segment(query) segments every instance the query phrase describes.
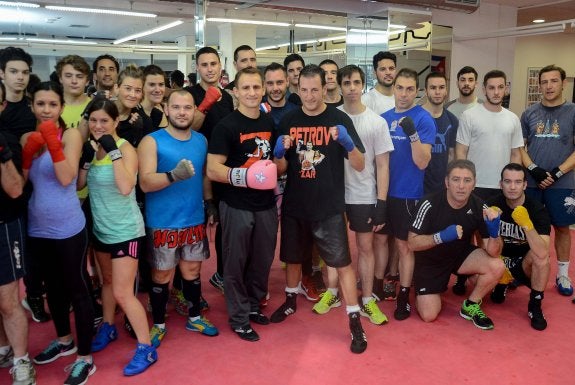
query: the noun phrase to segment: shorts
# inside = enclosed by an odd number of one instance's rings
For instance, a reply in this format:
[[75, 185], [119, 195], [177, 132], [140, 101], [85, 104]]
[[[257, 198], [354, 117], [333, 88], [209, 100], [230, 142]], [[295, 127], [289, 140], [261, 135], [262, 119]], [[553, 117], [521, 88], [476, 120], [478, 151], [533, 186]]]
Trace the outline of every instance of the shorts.
[[191, 262], [201, 262], [209, 258], [209, 244], [206, 232], [206, 228], [205, 224], [200, 224], [195, 226], [179, 229], [164, 229], [150, 228], [146, 229], [147, 239], [147, 245], [149, 252], [150, 264], [153, 269], [160, 270], [170, 270], [176, 267], [180, 260]]
[[415, 252], [415, 262], [413, 279], [417, 295], [434, 294], [438, 294], [447, 290], [448, 284], [451, 274], [455, 274], [467, 258], [474, 250], [478, 249], [476, 245], [469, 244], [463, 249], [459, 248], [453, 249], [443, 252], [446, 248], [442, 248], [442, 253], [435, 258], [430, 258], [429, 254], [423, 253]]
[[92, 245], [95, 250], [101, 252], [109, 253], [112, 259], [127, 257], [138, 259], [141, 252], [141, 248], [143, 243], [144, 237], [137, 238], [122, 242], [111, 244], [106, 244], [98, 240], [96, 236], [94, 236], [92, 241]]
[[531, 288], [531, 280], [525, 273], [523, 269], [523, 262], [525, 255], [521, 256], [512, 256], [514, 257], [501, 256], [501, 258], [505, 264], [506, 268], [511, 274], [513, 278], [517, 280], [522, 284], [530, 288]]
[[347, 218], [349, 222], [349, 226], [351, 230], [356, 232], [363, 233], [372, 232], [373, 228], [373, 225], [367, 222], [370, 220], [373, 210], [375, 204], [346, 204], [346, 212]]
[[551, 224], [558, 227], [564, 227], [575, 224], [575, 190], [567, 189], [547, 189], [543, 190], [536, 188], [527, 188], [525, 194], [545, 205], [550, 217]]
[[0, 286], [9, 284], [23, 277], [26, 273], [24, 260], [25, 232], [23, 218], [19, 218], [8, 222], [0, 221], [0, 227], [1, 231], [0, 240]]
[[475, 187], [473, 191], [474, 194], [480, 198], [485, 202], [489, 201], [492, 197], [498, 196], [501, 191], [501, 190], [497, 188], [493, 188]]
[[418, 200], [400, 198], [388, 197], [387, 202], [387, 217], [386, 224], [382, 230], [377, 234], [385, 234], [390, 235], [399, 240], [407, 241], [409, 229], [411, 228], [413, 217], [415, 215], [418, 202]]
[[320, 221], [312, 221], [301, 219], [286, 215], [282, 215], [281, 220], [281, 233], [280, 260], [285, 263], [300, 264], [307, 259], [311, 259], [312, 248], [314, 241], [324, 262], [329, 266], [337, 268], [347, 266], [351, 264], [346, 224], [345, 219], [343, 214], [337, 214]]

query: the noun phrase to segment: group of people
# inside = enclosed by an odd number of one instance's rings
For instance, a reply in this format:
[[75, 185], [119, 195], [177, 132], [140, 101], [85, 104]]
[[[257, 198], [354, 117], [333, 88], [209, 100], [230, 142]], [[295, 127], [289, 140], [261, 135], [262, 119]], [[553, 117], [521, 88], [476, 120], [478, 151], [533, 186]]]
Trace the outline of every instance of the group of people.
[[[496, 69], [485, 74], [483, 81], [484, 100], [474, 96], [479, 74], [470, 66], [458, 72], [459, 97], [447, 103], [448, 81], [443, 73], [429, 73], [425, 79], [425, 99], [416, 101], [420, 75], [411, 68], [398, 69], [395, 54], [381, 51], [372, 58], [376, 86], [365, 94], [366, 73], [353, 63], [342, 68], [333, 60], [307, 65], [299, 54], [289, 54], [282, 64], [273, 62], [259, 72], [254, 49], [244, 44], [234, 51], [235, 79], [223, 90], [219, 85], [222, 67], [218, 52], [209, 46], [198, 50], [195, 57], [199, 83], [167, 92], [165, 72], [156, 65], [121, 68], [113, 55], [102, 55], [90, 66], [78, 55], [65, 56], [55, 67], [60, 82], [41, 82], [25, 96], [33, 58], [19, 47], [0, 50], [0, 157], [1, 199], [0, 223], [6, 229], [0, 240], [0, 367], [10, 367], [14, 385], [35, 384], [35, 365], [47, 364], [63, 356], [77, 354], [64, 385], [83, 385], [96, 370], [93, 356], [118, 338], [115, 316], [117, 305], [125, 312], [125, 325], [137, 341], [134, 357], [124, 368], [124, 376], [140, 374], [158, 360], [158, 349], [167, 336], [165, 317], [168, 301], [175, 301], [186, 318], [185, 329], [213, 338], [220, 330], [206, 317], [201, 278], [202, 263], [211, 255], [206, 228], [214, 225], [217, 271], [208, 281], [224, 294], [230, 328], [241, 339], [254, 342], [261, 338], [253, 326], [284, 322], [297, 311], [298, 293], [314, 303], [312, 310], [320, 316], [345, 303], [353, 353], [363, 353], [368, 345], [360, 317], [380, 326], [389, 322], [377, 303], [383, 300], [396, 300], [395, 320], [411, 317], [410, 290], [414, 286], [416, 311], [424, 322], [435, 321], [442, 309], [441, 293], [446, 291], [452, 274], [458, 275], [452, 292], [465, 296], [459, 314], [482, 330], [495, 327], [480, 305], [486, 295], [495, 303], [504, 303], [508, 286], [522, 284], [531, 289], [527, 313], [534, 330], [547, 328], [541, 305], [550, 272], [550, 232], [553, 225], [558, 268], [556, 283], [559, 294], [570, 296], [574, 292], [568, 274], [570, 242], [569, 225], [575, 223], [575, 105], [564, 100], [565, 70], [550, 64], [539, 73], [542, 100], [525, 111], [520, 118], [501, 106], [508, 82], [505, 73]], [[53, 320], [57, 338], [31, 359], [27, 351], [28, 326], [19, 293], [19, 279], [25, 277], [25, 304], [36, 322]], [[267, 317], [262, 310], [269, 298], [268, 281], [281, 224], [279, 258], [285, 265], [285, 301]], [[150, 327], [144, 306], [136, 296], [138, 282], [149, 291]], [[355, 234], [357, 268], [352, 264], [347, 227]], [[93, 74], [97, 92], [88, 96], [84, 90]], [[69, 311], [74, 312], [76, 335], [71, 334]], [[95, 300], [93, 281], [100, 283], [101, 295]], [[322, 264], [326, 265], [327, 286], [323, 278]], [[44, 293], [50, 313], [44, 310]]]

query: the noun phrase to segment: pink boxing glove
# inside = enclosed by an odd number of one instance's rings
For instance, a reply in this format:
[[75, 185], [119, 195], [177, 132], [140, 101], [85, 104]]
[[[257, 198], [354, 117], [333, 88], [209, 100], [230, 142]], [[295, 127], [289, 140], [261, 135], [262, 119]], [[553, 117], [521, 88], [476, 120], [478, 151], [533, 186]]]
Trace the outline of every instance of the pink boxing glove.
[[229, 172], [228, 177], [230, 184], [239, 187], [247, 187], [260, 190], [270, 190], [275, 188], [277, 184], [277, 166], [270, 160], [259, 160], [254, 163], [248, 168], [232, 168]]

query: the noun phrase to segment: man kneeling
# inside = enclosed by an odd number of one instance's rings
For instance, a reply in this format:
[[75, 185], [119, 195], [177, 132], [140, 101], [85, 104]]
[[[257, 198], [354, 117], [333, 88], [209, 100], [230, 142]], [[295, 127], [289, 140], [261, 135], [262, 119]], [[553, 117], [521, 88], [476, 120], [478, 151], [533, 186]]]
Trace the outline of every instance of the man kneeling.
[[[482, 298], [493, 289], [504, 272], [505, 266], [499, 257], [502, 245], [499, 235], [500, 211], [497, 207], [487, 208], [480, 199], [471, 193], [475, 186], [476, 174], [474, 164], [467, 160], [456, 160], [447, 165], [446, 189], [429, 195], [420, 202], [408, 238], [409, 247], [415, 252], [414, 278], [417, 297], [416, 302], [419, 315], [426, 322], [435, 321], [441, 310], [441, 293], [445, 291], [451, 274], [477, 275], [476, 284], [468, 299], [464, 300], [460, 312], [462, 317], [473, 322], [476, 327], [486, 330], [493, 328], [493, 323], [480, 308]], [[483, 249], [473, 245], [471, 241], [477, 229], [483, 238]]]

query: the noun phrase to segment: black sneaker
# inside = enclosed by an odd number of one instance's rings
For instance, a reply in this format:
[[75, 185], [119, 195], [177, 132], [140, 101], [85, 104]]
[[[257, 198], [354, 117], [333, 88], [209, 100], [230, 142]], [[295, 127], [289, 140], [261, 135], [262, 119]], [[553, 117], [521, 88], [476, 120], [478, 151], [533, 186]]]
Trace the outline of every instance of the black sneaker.
[[547, 326], [547, 322], [543, 314], [540, 303], [536, 303], [531, 300], [528, 305], [528, 315], [531, 321], [531, 327], [539, 331], [545, 330]]
[[466, 291], [466, 287], [465, 285], [467, 280], [467, 276], [458, 274], [456, 276], [456, 280], [452, 288], [452, 292], [456, 295], [461, 296], [465, 295]]
[[236, 334], [242, 339], [247, 341], [254, 342], [258, 341], [260, 338], [258, 334], [252, 329], [250, 325], [245, 326], [233, 329]]
[[28, 296], [23, 299], [21, 303], [23, 307], [31, 313], [32, 318], [35, 322], [42, 323], [47, 322], [51, 320], [51, 316], [45, 311], [44, 304], [44, 299], [42, 296], [38, 297], [32, 297]]
[[224, 281], [222, 276], [217, 272], [215, 272], [209, 280], [210, 284], [217, 289], [223, 294], [224, 292]]
[[297, 309], [296, 303], [296, 299], [297, 293], [286, 293], [286, 301], [274, 312], [270, 318], [271, 323], [278, 323], [282, 322], [290, 315], [295, 313]]
[[47, 348], [33, 358], [34, 363], [39, 364], [46, 364], [54, 361], [60, 357], [67, 356], [75, 353], [78, 350], [73, 341], [67, 345], [62, 344], [57, 340], [53, 340]]
[[490, 296], [491, 301], [497, 304], [501, 304], [505, 302], [508, 285], [506, 284], [497, 284], [493, 290]]
[[317, 270], [319, 271], [313, 271], [311, 278], [313, 282], [318, 293], [324, 293], [327, 289], [323, 279], [323, 275], [321, 270]]
[[411, 312], [411, 308], [409, 302], [409, 288], [401, 287], [400, 291], [397, 298], [396, 308], [394, 312], [394, 318], [397, 320], [404, 320], [410, 317]]
[[494, 328], [494, 325], [491, 319], [487, 317], [480, 307], [480, 303], [471, 303], [467, 300], [464, 300], [460, 311], [460, 315], [467, 320], [471, 320], [475, 326], [481, 329], [486, 330], [490, 330]]
[[65, 371], [69, 371], [70, 373], [68, 377], [64, 383], [64, 385], [82, 385], [86, 383], [90, 375], [94, 374], [96, 367], [93, 363], [89, 363], [82, 359], [79, 359], [65, 368]]
[[249, 320], [253, 322], [260, 325], [268, 325], [270, 322], [269, 318], [259, 311], [249, 312]]
[[354, 353], [358, 354], [362, 353], [366, 350], [367, 346], [367, 339], [364, 331], [361, 324], [359, 312], [353, 312], [349, 314], [349, 324], [351, 335], [351, 341], [350, 350]]

